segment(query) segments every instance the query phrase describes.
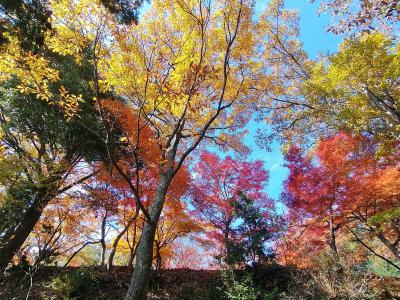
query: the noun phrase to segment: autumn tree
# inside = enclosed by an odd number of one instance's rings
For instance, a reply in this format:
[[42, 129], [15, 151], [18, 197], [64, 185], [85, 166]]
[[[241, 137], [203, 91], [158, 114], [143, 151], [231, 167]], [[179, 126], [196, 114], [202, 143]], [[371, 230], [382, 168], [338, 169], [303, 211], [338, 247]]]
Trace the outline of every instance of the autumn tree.
[[314, 258], [317, 258], [326, 251], [327, 243], [326, 226], [323, 224], [318, 225], [314, 224], [311, 226], [298, 226], [292, 223], [287, 228], [283, 237], [276, 242], [274, 249], [276, 256], [277, 262], [286, 265], [292, 265], [303, 268], [314, 267], [315, 263]]
[[172, 252], [165, 260], [165, 264], [167, 269], [175, 269], [179, 268], [194, 269], [204, 269], [209, 266], [208, 255], [203, 247], [193, 239], [180, 239], [174, 242], [174, 246], [171, 252]]
[[218, 249], [219, 254], [223, 259], [231, 252], [230, 249], [241, 241], [246, 238], [247, 232], [240, 232], [240, 219], [244, 217], [245, 209], [239, 199], [245, 194], [247, 199], [253, 203], [252, 208], [261, 207], [260, 213], [268, 211], [273, 206], [263, 190], [268, 179], [268, 172], [265, 170], [261, 161], [249, 162], [237, 160], [229, 156], [223, 159], [220, 158], [215, 154], [208, 152], [203, 152], [200, 157], [200, 160], [194, 169], [195, 175], [191, 192], [193, 204], [196, 208], [195, 213], [205, 222], [206, 234], [206, 239], [214, 242]]
[[[96, 144], [95, 139], [76, 123], [66, 122], [63, 116], [45, 104], [30, 96], [22, 96], [12, 90], [2, 89], [1, 108], [1, 121], [2, 135], [1, 139], [3, 167], [8, 169], [2, 181], [4, 195], [0, 205], [3, 222], [1, 226], [0, 261], [1, 269], [6, 266], [16, 251], [20, 248], [39, 219], [46, 205], [56, 196], [62, 193], [91, 176], [90, 172], [79, 174], [82, 176], [74, 176], [74, 169], [84, 157], [91, 159], [97, 157], [92, 146]], [[85, 118], [91, 119], [89, 111]], [[42, 119], [46, 119], [45, 124]]]
[[398, 49], [396, 40], [378, 31], [348, 37], [342, 42], [337, 53], [322, 55], [314, 61], [310, 59], [302, 46], [299, 33], [299, 18], [296, 12], [284, 8], [283, 1], [273, 1], [265, 14], [261, 16], [260, 27], [264, 35], [265, 45], [263, 58], [269, 62], [272, 71], [264, 74], [263, 78], [255, 88], [265, 96], [265, 102], [260, 108], [261, 114], [273, 128], [274, 136], [261, 132], [259, 136], [268, 141], [278, 137], [283, 142], [292, 141], [302, 143], [314, 142], [320, 138], [327, 138], [343, 128], [357, 135], [362, 134], [373, 134], [381, 139], [383, 149], [389, 149], [392, 141], [398, 139], [398, 87], [397, 83], [398, 65]]
[[340, 133], [332, 138], [323, 140], [318, 146], [315, 152], [315, 156], [308, 157], [303, 155], [300, 148], [294, 147], [287, 153], [286, 158], [290, 172], [289, 176], [285, 183], [286, 197], [286, 203], [290, 210], [290, 217], [298, 226], [311, 227], [321, 230], [323, 227], [327, 236], [327, 243], [331, 250], [336, 263], [339, 264], [339, 256], [336, 243], [337, 233], [346, 223], [346, 213], [343, 209], [343, 205], [348, 201], [347, 194], [349, 187], [349, 181], [351, 175], [365, 157], [360, 156], [356, 158], [349, 156], [349, 152], [357, 150], [357, 142], [344, 133]]
[[262, 37], [260, 60], [264, 62], [264, 67], [269, 69], [263, 73], [256, 85], [253, 86], [263, 100], [260, 104], [258, 117], [268, 122], [272, 128], [271, 134], [259, 131], [259, 143], [268, 148], [272, 140], [277, 139], [281, 142], [286, 142], [293, 139], [306, 140], [311, 136], [315, 136], [315, 132], [325, 129], [312, 126], [316, 121], [310, 111], [314, 112], [313, 107], [305, 98], [301, 97], [302, 84], [310, 77], [310, 69], [312, 62], [303, 48], [300, 38], [299, 16], [296, 11], [284, 8], [284, 0], [274, 0], [269, 3], [265, 12], [260, 15], [260, 20], [258, 27]]
[[[255, 70], [260, 67], [255, 56], [257, 38], [254, 24], [252, 3], [248, 1], [226, 2], [155, 1], [138, 26], [122, 26], [98, 0], [73, 2], [67, 1], [49, 1], [51, 31], [46, 31], [44, 44], [52, 53], [72, 59], [78, 64], [84, 61], [93, 67], [93, 79], [89, 85], [94, 91], [95, 96], [81, 97], [79, 92], [58, 88], [50, 91], [47, 86], [50, 82], [58, 86], [57, 66], [50, 66], [41, 53], [34, 57], [29, 52], [22, 52], [14, 35], [10, 35], [3, 52], [7, 63], [2, 69], [8, 77], [13, 76], [24, 79], [19, 88], [20, 92], [33, 94], [44, 102], [50, 102], [70, 118], [79, 113], [79, 103], [100, 100], [109, 92], [124, 100], [134, 111], [137, 117], [135, 129], [139, 131], [146, 126], [150, 127], [155, 136], [161, 159], [154, 161], [159, 169], [155, 195], [147, 210], [141, 203], [139, 194], [134, 185], [130, 186], [135, 197], [136, 204], [147, 218], [137, 252], [136, 266], [127, 298], [143, 298], [147, 286], [149, 270], [151, 265], [153, 244], [157, 224], [170, 183], [191, 152], [205, 139], [225, 147], [238, 147], [242, 128], [250, 118], [253, 106], [259, 100], [250, 89], [259, 78]], [[122, 176], [125, 170], [116, 166], [120, 161], [108, 150], [109, 157]], [[100, 139], [109, 149], [113, 144], [107, 136]], [[33, 59], [41, 63], [30, 68], [33, 72], [25, 72]], [[16, 64], [21, 59], [14, 54], [27, 57], [26, 64]], [[98, 101], [99, 113], [102, 114], [102, 102]], [[132, 155], [138, 152], [133, 141]], [[90, 123], [84, 123], [87, 130], [91, 131]], [[129, 182], [131, 178], [123, 176]]]
[[[310, 80], [306, 81], [304, 88], [305, 95], [309, 100], [311, 105], [316, 104], [318, 110], [322, 111], [321, 120], [328, 120], [329, 116], [333, 116], [336, 128], [346, 128], [357, 134], [370, 133], [385, 140], [396, 140], [398, 136], [398, 127], [400, 123], [399, 100], [397, 78], [399, 70], [398, 58], [399, 54], [398, 47], [394, 41], [379, 32], [372, 34], [363, 34], [358, 38], [344, 41], [340, 47], [339, 52], [328, 58], [329, 64], [325, 68], [322, 62], [316, 64], [312, 71]], [[325, 99], [327, 103], [323, 106], [320, 105], [321, 99]]]
[[[118, 244], [125, 235], [132, 232], [132, 239], [128, 241], [128, 246], [130, 250], [128, 265], [130, 266], [133, 261], [138, 240], [141, 234], [145, 220], [145, 216], [141, 214], [135, 205], [135, 201], [130, 188], [126, 182], [115, 169], [107, 167], [103, 165], [95, 176], [96, 180], [92, 180], [88, 189], [89, 194], [87, 200], [87, 205], [93, 208], [96, 213], [102, 220], [101, 231], [102, 255], [102, 262], [106, 252], [106, 231], [107, 223], [110, 222], [116, 235], [113, 239], [108, 259], [107, 271], [111, 272], [113, 267], [113, 260], [118, 248]], [[155, 256], [157, 269], [161, 267], [162, 254], [177, 238], [182, 237], [198, 230], [198, 226], [193, 219], [187, 213], [181, 198], [186, 192], [189, 182], [189, 175], [186, 169], [182, 167], [177, 174], [172, 183], [166, 201], [166, 209], [160, 218], [160, 222], [156, 232], [155, 249]], [[142, 173], [140, 179], [138, 188], [142, 191], [141, 196], [141, 200], [146, 208], [149, 201], [155, 192], [153, 184], [156, 177], [155, 170], [148, 169], [148, 174]], [[150, 167], [143, 164], [141, 167], [141, 172]]]
[[[102, 181], [98, 180], [102, 177], [98, 177], [90, 183], [91, 187], [87, 188], [88, 195], [85, 197], [88, 203], [87, 205], [94, 211], [96, 218], [99, 218], [100, 222], [100, 236], [101, 252], [100, 265], [103, 271], [105, 271], [106, 267], [107, 236], [111, 230], [116, 220], [115, 217], [118, 213], [119, 207], [120, 206], [119, 201], [121, 201], [121, 195], [117, 192], [119, 192], [112, 184], [112, 180]], [[110, 179], [111, 176], [107, 178]]]
[[[90, 100], [79, 107], [85, 116], [71, 122], [72, 114], [76, 113], [83, 98], [90, 99], [94, 97], [91, 81], [93, 70], [91, 60], [88, 56], [87, 45], [83, 47], [84, 58], [79, 63], [68, 57], [63, 57], [57, 54], [48, 42], [53, 28], [50, 19], [54, 1], [4, 1], [0, 2], [1, 16], [1, 65], [0, 69], [2, 85], [2, 127], [5, 132], [2, 143], [7, 146], [6, 152], [8, 156], [13, 155], [24, 167], [25, 174], [21, 173], [17, 175], [22, 182], [18, 189], [26, 189], [31, 196], [19, 194], [23, 199], [16, 199], [15, 195], [8, 197], [2, 205], [6, 210], [13, 205], [8, 202], [12, 198], [19, 203], [17, 211], [5, 213], [16, 218], [2, 236], [0, 255], [0, 268], [4, 268], [26, 238], [39, 218], [45, 206], [57, 193], [73, 167], [82, 157], [84, 152], [103, 149], [97, 139], [102, 136], [96, 118], [96, 113]], [[142, 2], [138, 1], [133, 6], [121, 7], [121, 1], [105, 1], [109, 10], [121, 17], [121, 21], [130, 22], [137, 16], [136, 12]], [[87, 131], [82, 124], [90, 124], [91, 130]], [[86, 155], [86, 159], [94, 157], [91, 155]], [[45, 164], [44, 168], [38, 166]], [[41, 174], [44, 169], [48, 170]], [[42, 99], [43, 103], [37, 101]]]
[[[159, 158], [159, 150], [156, 146], [151, 130], [147, 126], [143, 126], [140, 131], [136, 131], [137, 120], [132, 109], [118, 101], [106, 100], [101, 100], [100, 104], [109, 129], [120, 134], [120, 146], [117, 152], [111, 156], [111, 162], [107, 164], [98, 164], [95, 178], [88, 186], [88, 193], [87, 202], [102, 219], [101, 234], [102, 254], [101, 258], [103, 269], [105, 265], [104, 261], [107, 247], [106, 242], [107, 222], [113, 224], [116, 235], [112, 242], [111, 251], [108, 258], [108, 272], [112, 271], [114, 257], [117, 252], [119, 242], [127, 234], [128, 236], [133, 225], [132, 240], [128, 241], [129, 251], [129, 259], [128, 266], [132, 262], [136, 252], [137, 243], [142, 231], [146, 216], [143, 212], [148, 206], [156, 191], [155, 184], [159, 175], [156, 163]], [[187, 170], [183, 167], [178, 171], [171, 184], [167, 197], [167, 215], [164, 214], [157, 230], [156, 255], [159, 267], [161, 263], [161, 256], [160, 252], [177, 238], [192, 231], [191, 227], [196, 228], [193, 222], [185, 213], [180, 201], [187, 189], [189, 178]], [[140, 203], [142, 207], [142, 212], [136, 204]], [[179, 218], [178, 222], [173, 222], [173, 218]]]
[[68, 262], [74, 258], [76, 251], [86, 244], [94, 244], [100, 242], [95, 235], [96, 224], [93, 212], [89, 208], [85, 206], [84, 201], [78, 197], [64, 196], [66, 197], [56, 197], [46, 206], [40, 219], [29, 236], [27, 240], [18, 252], [21, 255], [27, 256], [32, 265], [57, 263], [56, 264]]
[[[394, 172], [397, 159], [393, 157], [387, 160], [376, 158], [376, 154], [379, 149], [378, 144], [372, 140], [365, 137], [352, 137], [342, 132], [320, 143], [311, 157], [303, 156], [299, 148], [292, 148], [286, 156], [290, 173], [286, 183], [286, 203], [289, 208], [289, 218], [298, 229], [292, 235], [298, 233], [299, 238], [304, 234], [303, 242], [307, 244], [307, 236], [312, 236], [311, 232], [316, 232], [313, 237], [326, 236], [325, 242], [330, 248], [336, 262], [339, 263], [339, 255], [336, 241], [339, 232], [348, 231], [356, 237], [354, 230], [369, 232], [369, 239], [380, 238], [396, 258], [397, 253], [393, 246], [397, 244], [398, 237], [395, 233], [397, 224], [396, 217], [390, 213], [397, 209], [397, 205], [393, 200], [397, 192], [396, 176]], [[384, 221], [374, 224], [373, 219], [380, 219], [384, 214], [389, 218]], [[391, 189], [389, 193], [385, 181], [389, 181]], [[389, 239], [383, 237], [384, 231]], [[373, 189], [369, 184], [375, 184]], [[382, 229], [378, 223], [384, 225]], [[362, 243], [362, 239], [356, 241]]]
[[[327, 243], [331, 249], [333, 255], [337, 264], [339, 264], [339, 257], [336, 242], [337, 231], [343, 226], [341, 213], [338, 208], [343, 198], [343, 188], [342, 184], [348, 173], [338, 173], [342, 171], [336, 164], [338, 157], [332, 154], [332, 160], [321, 166], [313, 166], [310, 159], [303, 158], [299, 148], [292, 148], [286, 157], [290, 174], [286, 182], [285, 188], [289, 194], [286, 200], [286, 204], [290, 210], [290, 217], [300, 226], [322, 227], [321, 223], [325, 224], [325, 231], [328, 235], [328, 239]], [[339, 151], [339, 158], [341, 154]]]
[[[347, 228], [358, 243], [361, 243], [371, 254], [376, 255], [385, 260], [390, 264], [400, 270], [399, 265], [394, 263], [400, 261], [400, 232], [398, 196], [400, 191], [398, 183], [399, 174], [398, 165], [399, 158], [397, 154], [377, 160], [373, 150], [368, 153], [370, 160], [370, 164], [365, 168], [359, 167], [357, 171], [352, 175], [351, 185], [349, 189], [348, 198], [352, 200], [347, 202], [343, 208], [349, 213], [349, 224]], [[376, 250], [378, 247], [371, 245], [371, 241], [379, 241], [380, 246], [386, 249], [384, 252]], [[387, 250], [389, 255], [385, 253]]]
[[[136, 256], [136, 264], [130, 289], [127, 298], [140, 299], [144, 298], [152, 259], [153, 243], [157, 225], [163, 206], [166, 193], [173, 178], [188, 156], [205, 139], [224, 145], [236, 143], [229, 141], [230, 136], [239, 137], [238, 131], [249, 119], [251, 105], [258, 99], [251, 96], [249, 88], [256, 78], [250, 75], [257, 64], [252, 61], [255, 40], [251, 4], [244, 1], [224, 3], [220, 2], [201, 2], [197, 3], [180, 1], [153, 1], [151, 10], [143, 16], [143, 21], [137, 26], [114, 28], [97, 3], [93, 3], [82, 3], [71, 8], [69, 3], [51, 3], [53, 7], [67, 7], [52, 16], [53, 28], [57, 33], [49, 41], [54, 49], [59, 53], [79, 57], [80, 53], [72, 49], [71, 45], [81, 46], [83, 40], [96, 41], [98, 46], [95, 52], [95, 61], [98, 76], [95, 82], [100, 90], [112, 89], [116, 93], [121, 95], [134, 110], [138, 121], [136, 128], [140, 130], [143, 125], [150, 126], [155, 135], [161, 156], [158, 164], [159, 176], [156, 193], [148, 209], [147, 222], [144, 227]], [[96, 29], [103, 23], [103, 35], [96, 35]], [[89, 21], [78, 24], [77, 19]], [[89, 5], [91, 15], [86, 14]]]
[[[82, 177], [71, 177], [74, 169], [83, 160], [90, 161], [100, 159], [105, 149], [98, 141], [98, 136], [102, 136], [101, 124], [96, 120], [98, 116], [92, 102], [81, 103], [82, 97], [92, 99], [94, 95], [91, 88], [90, 79], [93, 72], [91, 63], [79, 64], [69, 57], [63, 57], [53, 52], [44, 43], [46, 32], [50, 30], [48, 5], [41, 1], [26, 2], [22, 1], [9, 2], [5, 1], [0, 4], [4, 12], [1, 17], [2, 21], [1, 70], [1, 117], [3, 157], [15, 173], [4, 181], [5, 194], [1, 206], [7, 222], [2, 223], [0, 253], [0, 268], [4, 269], [16, 251], [20, 248], [39, 219], [47, 203], [57, 195], [74, 186], [74, 180], [78, 183], [87, 179], [86, 174]], [[72, 113], [77, 111], [79, 104], [84, 116], [72, 120]], [[90, 132], [82, 124], [91, 124]]]

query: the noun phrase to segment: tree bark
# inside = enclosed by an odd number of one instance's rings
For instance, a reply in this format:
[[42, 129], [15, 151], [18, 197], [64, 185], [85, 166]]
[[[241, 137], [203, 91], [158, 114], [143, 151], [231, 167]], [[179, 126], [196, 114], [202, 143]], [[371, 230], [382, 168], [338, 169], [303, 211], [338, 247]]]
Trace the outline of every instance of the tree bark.
[[159, 184], [158, 185], [156, 194], [149, 208], [149, 214], [151, 218], [151, 223], [146, 222], [143, 227], [142, 233], [136, 253], [136, 261], [134, 270], [129, 288], [124, 300], [145, 300], [149, 279], [153, 256], [153, 244], [157, 225], [164, 204], [165, 196], [173, 176], [172, 167], [169, 170], [160, 174]]
[[382, 242], [390, 251], [394, 256], [398, 260], [400, 261], [400, 256], [399, 251], [395, 244], [391, 243], [383, 234], [381, 230], [377, 236]]
[[[0, 271], [5, 269], [15, 254], [21, 247], [26, 240], [36, 224], [39, 220], [42, 214], [44, 209], [50, 200], [56, 196], [58, 188], [58, 181], [53, 181], [50, 185], [44, 188], [39, 189], [36, 196], [31, 205], [27, 210], [24, 215], [20, 223], [16, 226], [12, 236], [7, 240], [0, 247]], [[57, 179], [61, 180], [61, 176]]]
[[340, 259], [338, 253], [336, 242], [336, 236], [335, 232], [336, 230], [334, 226], [332, 218], [329, 221], [329, 245], [332, 251], [334, 261], [339, 271], [341, 268]]
[[106, 271], [105, 261], [106, 249], [106, 243], [105, 239], [106, 233], [106, 224], [107, 220], [108, 212], [106, 211], [104, 216], [102, 220], [101, 229], [101, 244], [102, 248], [101, 255], [101, 264], [100, 264], [102, 272]]
[[[138, 226], [136, 222], [134, 224], [133, 235], [132, 246], [129, 242], [128, 244], [130, 249], [130, 254], [128, 264], [128, 265], [133, 271], [133, 263], [136, 253], [137, 246], [138, 246], [136, 242], [137, 237], [136, 236], [137, 232], [137, 228]], [[129, 238], [127, 235], [127, 239]]]
[[136, 252], [135, 249], [134, 245], [131, 249], [130, 247], [130, 257], [129, 255], [128, 265], [130, 268], [131, 270], [133, 267], [133, 263], [135, 256]]
[[108, 260], [108, 264], [107, 268], [109, 273], [112, 272], [113, 266], [113, 261], [116, 251], [118, 244], [120, 240], [130, 227], [136, 219], [139, 211], [138, 209], [137, 212], [134, 217], [131, 218], [124, 228], [116, 237], [113, 243], [111, 252], [110, 253]]
[[156, 265], [155, 266], [156, 270], [160, 270], [162, 267], [162, 259], [160, 251], [161, 249], [159, 248], [161, 248], [159, 244], [160, 243], [156, 241], [155, 244], [156, 253], [155, 258]]

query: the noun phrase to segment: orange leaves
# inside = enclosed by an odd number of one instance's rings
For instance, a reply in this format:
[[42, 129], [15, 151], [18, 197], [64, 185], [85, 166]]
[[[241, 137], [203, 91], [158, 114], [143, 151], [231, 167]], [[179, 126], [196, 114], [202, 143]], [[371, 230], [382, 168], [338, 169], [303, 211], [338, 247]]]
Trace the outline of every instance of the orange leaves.
[[326, 239], [326, 230], [322, 227], [317, 227], [296, 227], [290, 228], [284, 237], [278, 241], [275, 247], [278, 262], [287, 265], [294, 265], [300, 267], [310, 267], [314, 265], [312, 259], [316, 257], [322, 250], [326, 248], [325, 237]]
[[[308, 156], [302, 154], [299, 148], [292, 147], [286, 156], [290, 173], [285, 185], [286, 189], [285, 199], [289, 210], [289, 219], [294, 227], [300, 230], [313, 231], [319, 228], [323, 230], [318, 240], [328, 242], [329, 224], [340, 238], [347, 235], [346, 227], [353, 228], [369, 242], [379, 238], [385, 244], [389, 244], [400, 237], [396, 230], [400, 225], [398, 221], [399, 210], [398, 198], [400, 194], [398, 156], [394, 155], [390, 157], [376, 157], [379, 150], [377, 141], [364, 137], [353, 137], [343, 132], [341, 132], [320, 142], [314, 151], [310, 152]], [[304, 243], [312, 242], [312, 237], [296, 241], [302, 248]], [[293, 232], [289, 232], [286, 239], [293, 240]]]
[[107, 100], [100, 100], [98, 105], [110, 114], [110, 117], [116, 121], [115, 125], [120, 132], [121, 136], [120, 141], [124, 143], [129, 152], [137, 152], [141, 158], [147, 163], [156, 164], [160, 159], [161, 154], [154, 135], [147, 122], [137, 112], [119, 101]]
[[290, 173], [288, 180], [286, 182], [286, 189], [289, 194], [288, 205], [292, 212], [302, 218], [316, 218], [321, 222], [326, 221], [328, 217], [332, 217], [339, 223], [343, 217], [342, 206], [346, 203], [348, 188], [351, 183], [351, 174], [357, 171], [358, 167], [370, 160], [367, 154], [363, 156], [356, 155], [362, 141], [362, 139], [356, 139], [343, 133], [339, 134], [329, 139], [323, 140], [317, 147], [314, 155], [312, 152], [310, 157], [304, 157], [298, 148], [292, 148], [286, 156]]

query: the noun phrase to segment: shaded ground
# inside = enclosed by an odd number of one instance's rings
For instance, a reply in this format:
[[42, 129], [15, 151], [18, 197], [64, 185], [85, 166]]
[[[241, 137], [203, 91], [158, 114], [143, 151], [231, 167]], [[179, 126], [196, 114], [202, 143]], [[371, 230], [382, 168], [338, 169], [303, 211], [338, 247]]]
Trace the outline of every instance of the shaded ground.
[[[112, 275], [103, 273], [97, 268], [79, 268], [69, 267], [65, 268], [51, 267], [45, 267], [33, 275], [33, 284], [30, 293], [30, 299], [122, 299], [128, 288], [132, 272], [126, 267], [116, 267]], [[221, 291], [222, 283], [218, 271], [210, 270], [172, 269], [172, 270], [153, 271], [150, 282], [149, 299], [195, 300], [210, 299], [226, 299]], [[0, 299], [25, 299], [30, 283], [30, 278], [23, 270], [16, 268], [0, 281]], [[260, 273], [253, 278], [267, 289], [273, 289], [277, 284], [280, 270], [269, 267], [268, 275]]]
[[[110, 275], [103, 273], [97, 268], [76, 268], [70, 267], [61, 269], [56, 267], [45, 267], [37, 272], [33, 277], [33, 284], [30, 293], [30, 299], [122, 299], [126, 292], [131, 278], [131, 273], [129, 269], [124, 267], [116, 267], [114, 272]], [[221, 293], [216, 289], [219, 282], [218, 271], [204, 270], [177, 269], [175, 270], [154, 271], [151, 276], [149, 298], [154, 299], [224, 299], [217, 296]], [[0, 282], [0, 299], [25, 299], [28, 290], [30, 285], [30, 277], [22, 270], [15, 269]]]
[[[112, 275], [100, 272], [99, 268], [79, 268], [69, 267], [65, 268], [51, 267], [45, 267], [35, 273], [29, 299], [122, 299], [126, 292], [130, 281], [131, 271], [125, 267], [116, 267]], [[151, 274], [149, 299], [194, 300], [222, 300], [226, 299], [221, 289], [223, 285], [219, 275], [219, 271], [207, 270], [174, 269], [170, 270], [155, 271]], [[269, 300], [278, 299], [348, 299], [343, 297], [335, 298], [324, 296], [319, 290], [313, 295], [305, 293], [295, 293], [289, 296], [290, 290], [305, 291], [307, 282], [313, 284], [306, 278], [300, 281], [300, 285], [296, 284], [306, 273], [277, 265], [270, 266], [260, 266], [252, 270], [254, 283], [265, 292], [266, 297], [262, 297]], [[0, 299], [25, 299], [30, 285], [30, 278], [22, 268], [15, 268], [0, 281]], [[400, 279], [393, 279], [373, 278], [377, 290], [376, 297], [359, 299], [400, 299]], [[396, 292], [388, 294], [387, 289]]]

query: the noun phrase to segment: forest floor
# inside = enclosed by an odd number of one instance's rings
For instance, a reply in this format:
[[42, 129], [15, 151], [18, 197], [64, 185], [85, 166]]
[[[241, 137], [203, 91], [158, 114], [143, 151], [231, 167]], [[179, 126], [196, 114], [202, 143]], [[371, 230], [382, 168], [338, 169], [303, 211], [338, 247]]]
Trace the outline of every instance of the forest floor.
[[[43, 267], [32, 276], [32, 286], [29, 299], [122, 299], [128, 288], [131, 276], [131, 270], [126, 267], [115, 267], [112, 274], [101, 272], [99, 268], [81, 268], [69, 267], [65, 268], [53, 267]], [[222, 284], [219, 271], [211, 270], [171, 269], [171, 270], [152, 271], [148, 299], [195, 300], [210, 299], [225, 299], [224, 294], [221, 290]], [[16, 300], [25, 299], [30, 285], [30, 276], [23, 270], [16, 268], [0, 281], [0, 299], [11, 299]], [[267, 275], [258, 276], [263, 280], [265, 289], [274, 291], [280, 269], [270, 269]]]
[[[43, 267], [32, 276], [32, 287], [30, 283], [30, 276], [20, 268], [16, 268], [0, 281], [0, 300], [25, 300], [30, 286], [29, 299], [51, 300], [66, 299], [122, 299], [128, 288], [132, 272], [126, 267], [116, 267], [112, 274], [102, 273], [98, 267], [84, 268], [69, 267], [65, 268], [53, 267]], [[226, 299], [222, 289], [223, 285], [219, 271], [212, 270], [171, 269], [171, 270], [152, 271], [148, 299], [153, 300], [222, 300]], [[265, 291], [266, 299], [299, 299], [300, 295], [293, 297], [282, 297], [290, 286], [301, 291], [302, 287], [295, 287], [293, 282], [298, 279], [293, 279], [293, 273], [285, 267], [277, 265], [257, 269], [254, 273], [254, 282]], [[375, 297], [367, 299], [400, 299], [400, 279], [393, 279], [389, 280], [381, 280], [379, 284], [381, 292]], [[346, 299], [326, 296], [311, 296], [302, 299]], [[386, 294], [385, 289], [391, 289], [394, 293]]]
[[[116, 267], [112, 274], [108, 274], [100, 271], [99, 268], [79, 268], [69, 267], [65, 268], [51, 267], [44, 267], [36, 272], [32, 277], [32, 287], [30, 291], [29, 299], [122, 299], [128, 288], [131, 276], [131, 270], [125, 267]], [[208, 270], [175, 269], [173, 270], [153, 271], [150, 281], [149, 299], [223, 299], [217, 295], [223, 296], [217, 288], [220, 283], [219, 275], [218, 271]], [[22, 270], [15, 270], [10, 273], [0, 283], [0, 300], [12, 299], [14, 300], [25, 299], [30, 286], [30, 276]]]

